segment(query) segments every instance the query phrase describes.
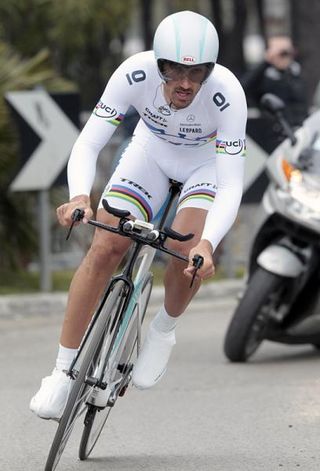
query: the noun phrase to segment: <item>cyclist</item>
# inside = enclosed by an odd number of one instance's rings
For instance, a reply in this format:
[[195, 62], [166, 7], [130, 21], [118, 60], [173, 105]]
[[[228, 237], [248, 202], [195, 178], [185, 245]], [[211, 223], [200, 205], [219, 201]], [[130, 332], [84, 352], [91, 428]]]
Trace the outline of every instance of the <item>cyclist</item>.
[[[164, 279], [165, 297], [163, 306], [150, 324], [142, 350], [133, 371], [133, 384], [140, 389], [151, 387], [163, 376], [174, 344], [177, 319], [184, 311], [204, 279], [214, 275], [213, 252], [235, 220], [242, 194], [245, 149], [246, 103], [244, 93], [237, 79], [228, 69], [216, 63], [219, 45], [216, 31], [209, 19], [190, 11], [181, 11], [165, 18], [159, 25], [155, 33], [153, 50], [139, 53], [124, 61], [111, 77], [100, 100], [73, 147], [68, 165], [68, 178], [70, 201], [57, 208], [58, 221], [64, 226], [70, 225], [73, 211], [77, 208], [85, 209], [85, 223], [93, 214], [90, 203], [90, 193], [95, 174], [95, 166], [98, 155], [122, 120], [131, 104], [141, 116], [132, 138], [102, 195], [111, 206], [129, 210], [134, 217], [150, 221], [160, 208], [168, 192], [170, 177], [184, 184], [172, 228], [181, 233], [194, 232], [194, 238], [188, 242], [171, 241], [170, 247], [189, 256], [189, 266], [175, 259], [169, 262]], [[40, 389], [30, 402], [30, 409], [42, 418], [60, 418], [67, 400], [71, 381], [65, 373], [73, 359], [106, 281], [112, 274], [128, 248], [130, 241], [126, 238], [97, 229], [91, 247], [75, 275], [71, 284], [56, 364], [52, 374], [43, 380]], [[198, 273], [195, 285], [190, 290], [190, 279], [193, 273], [192, 259], [195, 254], [203, 255], [204, 263]], [[113, 216], [103, 211], [101, 201], [97, 211], [97, 219], [110, 225], [118, 223]]]

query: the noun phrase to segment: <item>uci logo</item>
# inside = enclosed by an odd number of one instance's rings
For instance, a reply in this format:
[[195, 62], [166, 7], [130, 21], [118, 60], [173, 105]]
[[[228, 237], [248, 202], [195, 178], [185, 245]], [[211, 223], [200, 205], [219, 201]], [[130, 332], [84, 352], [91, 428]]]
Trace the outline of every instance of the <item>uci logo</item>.
[[116, 109], [110, 107], [106, 105], [101, 101], [99, 101], [94, 110], [94, 114], [99, 117], [103, 118], [110, 119], [114, 117], [118, 114]]
[[225, 152], [230, 155], [237, 155], [242, 153], [245, 148], [245, 141], [241, 139], [239, 139], [235, 141], [225, 141]]

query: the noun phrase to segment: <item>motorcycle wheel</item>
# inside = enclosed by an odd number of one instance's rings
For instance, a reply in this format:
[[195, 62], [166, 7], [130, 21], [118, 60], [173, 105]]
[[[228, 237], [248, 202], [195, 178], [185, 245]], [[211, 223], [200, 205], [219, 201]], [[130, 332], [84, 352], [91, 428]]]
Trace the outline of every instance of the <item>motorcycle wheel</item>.
[[276, 305], [283, 291], [285, 279], [272, 273], [268, 272], [261, 268], [257, 268], [250, 280], [246, 290], [242, 298], [239, 303], [227, 330], [224, 343], [224, 352], [227, 358], [233, 362], [245, 362], [257, 349], [263, 341], [266, 329], [270, 320], [268, 313], [272, 307]]

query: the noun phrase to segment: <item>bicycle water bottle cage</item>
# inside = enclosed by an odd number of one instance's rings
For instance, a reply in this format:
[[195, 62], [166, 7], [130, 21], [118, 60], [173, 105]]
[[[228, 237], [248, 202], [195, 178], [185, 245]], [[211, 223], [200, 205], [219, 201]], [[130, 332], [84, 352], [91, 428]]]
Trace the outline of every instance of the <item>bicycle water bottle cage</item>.
[[102, 201], [102, 204], [105, 210], [109, 213], [119, 218], [126, 218], [130, 216], [130, 212], [126, 210], [123, 210], [110, 206], [105, 198]]

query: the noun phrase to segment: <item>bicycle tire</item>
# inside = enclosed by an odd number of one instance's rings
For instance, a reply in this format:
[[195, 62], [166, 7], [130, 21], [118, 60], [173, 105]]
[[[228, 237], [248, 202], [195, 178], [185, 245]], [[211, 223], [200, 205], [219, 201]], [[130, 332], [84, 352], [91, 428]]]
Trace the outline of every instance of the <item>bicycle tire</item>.
[[77, 418], [83, 413], [86, 408], [86, 401], [94, 387], [88, 386], [85, 382], [85, 378], [93, 372], [96, 366], [97, 358], [102, 345], [102, 338], [107, 327], [113, 324], [113, 320], [109, 315], [112, 308], [120, 297], [122, 290], [126, 288], [124, 281], [117, 281], [105, 300], [103, 301], [104, 305], [99, 308], [100, 312], [95, 324], [83, 348], [83, 355], [79, 357], [79, 370], [70, 392], [69, 397], [50, 449], [45, 467], [45, 471], [55, 471], [65, 447], [73, 429]]
[[[83, 461], [89, 457], [95, 446], [99, 438], [113, 406], [107, 406], [103, 409], [93, 406], [89, 406], [84, 422], [84, 427], [79, 448], [79, 459]], [[123, 352], [119, 355], [121, 364], [125, 368], [127, 368], [135, 348], [137, 339], [136, 336], [136, 326], [132, 325], [131, 324], [130, 329], [133, 333], [131, 334], [131, 343], [127, 340], [124, 345], [120, 344], [117, 348], [124, 350], [129, 343], [128, 352]], [[141, 306], [141, 323], [143, 322], [150, 297], [153, 283], [153, 278], [151, 273], [148, 274], [141, 290], [141, 297], [142, 301]], [[134, 337], [134, 341], [132, 341], [133, 335]], [[143, 294], [146, 296], [143, 298]]]
[[267, 314], [262, 313], [263, 308], [266, 308], [271, 301], [271, 297], [274, 296], [278, 299], [282, 291], [288, 283], [287, 279], [267, 271], [261, 268], [257, 268], [251, 278], [244, 295], [238, 305], [227, 330], [224, 342], [224, 352], [227, 358], [233, 362], [245, 362], [254, 354], [264, 339], [264, 331], [268, 326], [269, 320]]

